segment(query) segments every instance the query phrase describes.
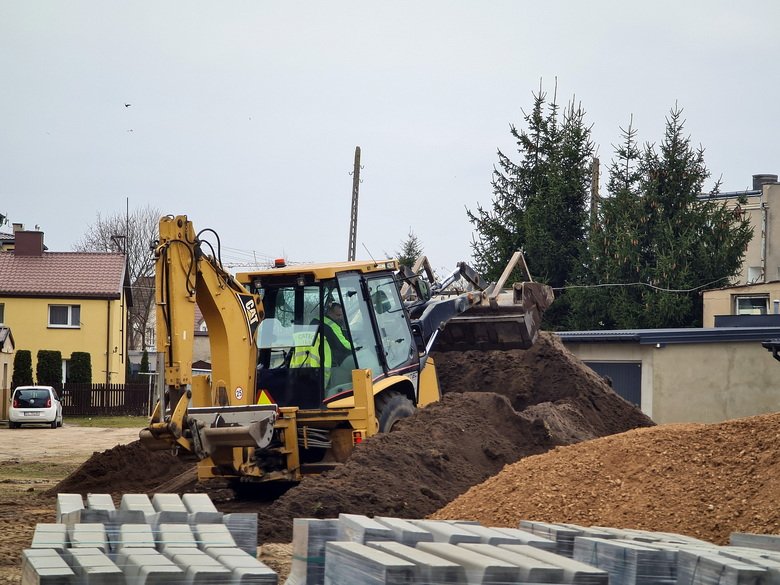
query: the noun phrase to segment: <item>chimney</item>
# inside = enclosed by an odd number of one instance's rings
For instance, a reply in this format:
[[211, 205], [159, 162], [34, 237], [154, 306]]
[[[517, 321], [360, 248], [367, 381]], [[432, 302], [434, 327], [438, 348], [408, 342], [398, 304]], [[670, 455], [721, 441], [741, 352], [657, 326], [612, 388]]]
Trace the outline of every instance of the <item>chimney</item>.
[[40, 231], [28, 231], [20, 230], [15, 232], [15, 238], [14, 253], [18, 256], [33, 256], [42, 257], [44, 250], [44, 246], [43, 241], [44, 233]]
[[23, 231], [24, 229], [24, 225], [21, 223], [12, 223], [13, 233], [15, 233], [19, 231]]
[[778, 182], [778, 174], [755, 174], [752, 176], [753, 184], [753, 190], [762, 190], [763, 185], [770, 184]]

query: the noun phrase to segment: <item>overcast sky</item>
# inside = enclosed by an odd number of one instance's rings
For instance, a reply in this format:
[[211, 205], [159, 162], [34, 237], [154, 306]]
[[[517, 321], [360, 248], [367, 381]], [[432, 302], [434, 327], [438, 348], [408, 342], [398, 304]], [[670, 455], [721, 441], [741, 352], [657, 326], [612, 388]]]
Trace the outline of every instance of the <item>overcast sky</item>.
[[269, 2], [0, 0], [0, 212], [29, 229], [39, 226], [50, 250], [68, 251], [97, 217], [149, 205], [165, 213], [190, 215], [197, 229], [209, 227], [220, 233], [225, 261], [283, 256], [292, 261], [344, 260], [347, 254], [354, 148], [362, 148], [357, 257], [393, 255], [412, 229], [437, 269], [471, 258], [472, 231], [464, 209], [491, 205], [490, 179], [498, 148], [514, 153], [509, 124], [519, 123], [540, 83], [551, 93], [557, 76], [560, 103], [575, 97], [586, 110], [604, 172], [631, 114], [641, 141], [660, 142], [666, 114], [676, 101], [683, 108], [687, 134], [706, 149], [705, 160], [714, 177], [723, 176], [722, 191], [750, 189], [753, 173], [778, 173], [780, 36], [777, 32], [780, 4], [775, 1], [506, 1], [353, 1]]

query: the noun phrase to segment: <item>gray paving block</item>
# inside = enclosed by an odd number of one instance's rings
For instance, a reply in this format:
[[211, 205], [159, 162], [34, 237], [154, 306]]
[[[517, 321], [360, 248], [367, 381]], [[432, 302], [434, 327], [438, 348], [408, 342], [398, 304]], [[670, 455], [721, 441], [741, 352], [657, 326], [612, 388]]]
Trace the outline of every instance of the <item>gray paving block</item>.
[[154, 549], [156, 546], [155, 538], [151, 526], [147, 524], [122, 524], [119, 529], [118, 537], [115, 543], [115, 549], [120, 550], [124, 548], [150, 548]]
[[131, 510], [140, 511], [146, 514], [152, 515], [156, 512], [150, 500], [146, 494], [123, 494], [120, 503], [120, 510]]
[[160, 551], [167, 554], [167, 549], [174, 548], [178, 549], [183, 548], [197, 549], [198, 544], [190, 526], [187, 524], [174, 524], [160, 524], [157, 533], [157, 546]]
[[151, 499], [154, 509], [159, 512], [166, 511], [189, 513], [180, 496], [175, 493], [158, 493], [153, 495], [152, 499]]
[[438, 585], [458, 585], [467, 583], [465, 569], [457, 563], [437, 556], [419, 549], [398, 542], [376, 541], [369, 541], [366, 545], [373, 547], [410, 562], [416, 565], [418, 570], [418, 579], [420, 583], [434, 583]]
[[500, 544], [525, 544], [525, 542], [521, 539], [504, 532], [492, 528], [479, 525], [460, 525], [469, 532], [473, 533], [480, 537], [480, 543], [485, 544], [497, 545]]
[[278, 582], [278, 574], [259, 560], [245, 553], [242, 555], [222, 555], [217, 560], [232, 572], [232, 583], [244, 585], [255, 584], [261, 584], [276, 585]]
[[105, 554], [97, 548], [72, 548], [67, 551], [68, 561], [78, 580], [81, 585], [125, 585], [126, 581], [123, 571]]
[[93, 510], [116, 511], [116, 507], [110, 494], [100, 493], [102, 494], [87, 494], [87, 508]]
[[729, 540], [730, 545], [743, 547], [763, 549], [778, 552], [780, 552], [780, 536], [776, 535], [757, 534], [737, 532], [731, 532]]
[[581, 530], [552, 523], [522, 520], [518, 528], [522, 529], [529, 530], [535, 534], [556, 542], [558, 554], [571, 558], [573, 554], [574, 540], [575, 537], [581, 535]]
[[226, 525], [220, 524], [206, 524], [197, 524], [194, 529], [196, 540], [199, 548], [203, 550], [214, 548], [237, 547], [237, 545]]
[[464, 525], [441, 521], [429, 520], [409, 520], [415, 525], [431, 533], [433, 537], [434, 542], [457, 544], [462, 542], [481, 543], [481, 537], [468, 530]]
[[677, 575], [679, 583], [701, 583], [705, 584], [714, 583], [721, 585], [759, 585], [767, 575], [767, 570], [759, 566], [728, 558], [713, 552], [692, 552], [681, 550], [678, 554]]
[[21, 585], [68, 585], [76, 583], [75, 573], [55, 549], [27, 549], [22, 552]]
[[184, 578], [184, 571], [172, 561], [154, 549], [128, 548], [119, 553], [117, 563], [124, 571], [127, 585], [172, 585], [182, 583]]
[[579, 532], [578, 536], [608, 539], [618, 538], [613, 532], [594, 527], [586, 527], [570, 523], [555, 523], [564, 528], [569, 528]]
[[253, 556], [257, 556], [258, 538], [258, 515], [251, 513], [231, 513], [223, 516], [222, 522], [227, 527], [238, 547]]
[[328, 542], [326, 546], [325, 559], [325, 585], [406, 585], [416, 582], [418, 570], [415, 564], [375, 548], [356, 542]]
[[293, 554], [290, 573], [285, 585], [320, 585], [324, 584], [325, 559], [325, 546], [327, 541], [335, 541], [338, 536], [339, 521], [335, 519], [318, 519], [296, 518], [293, 522]]
[[780, 559], [767, 558], [762, 555], [770, 552], [761, 549], [742, 547], [727, 546], [716, 549], [717, 553], [725, 557], [734, 559], [743, 562], [756, 565], [766, 570], [766, 574], [762, 579], [762, 585], [780, 585]]
[[557, 543], [551, 540], [534, 534], [528, 531], [514, 528], [499, 527], [495, 527], [494, 530], [504, 533], [519, 541], [518, 544], [526, 544], [543, 550], [547, 550], [553, 552], [557, 551]]
[[609, 574], [605, 571], [584, 563], [552, 552], [527, 545], [499, 545], [499, 547], [507, 550], [525, 555], [545, 562], [551, 565], [559, 567], [563, 570], [564, 578], [564, 582], [583, 585], [609, 585]]
[[394, 534], [391, 528], [373, 519], [363, 515], [355, 514], [347, 514], [341, 513], [338, 518], [339, 524], [339, 533], [338, 540], [364, 543], [368, 540], [380, 541], [384, 540], [387, 541], [394, 540]]
[[559, 567], [529, 556], [490, 544], [478, 544], [464, 543], [459, 546], [471, 551], [501, 560], [517, 566], [520, 570], [520, 582], [527, 583], [563, 583], [563, 569]]
[[63, 515], [67, 514], [78, 513], [73, 518], [77, 518], [79, 512], [84, 509], [84, 504], [82, 496], [78, 494], [59, 493], [61, 494], [57, 494], [56, 509], [56, 523], [63, 523]]
[[428, 543], [424, 542], [418, 544], [416, 548], [455, 562], [461, 565], [464, 569], [469, 583], [493, 584], [516, 583], [520, 581], [521, 569], [517, 565], [467, 549], [460, 545], [440, 542]]
[[407, 520], [390, 517], [375, 517], [374, 520], [387, 527], [393, 531], [394, 541], [414, 547], [419, 542], [433, 542], [433, 535], [429, 532]]
[[62, 551], [67, 548], [68, 544], [67, 528], [66, 524], [38, 523], [35, 528], [31, 544], [31, 548], [49, 548]]
[[184, 505], [189, 514], [189, 521], [191, 525], [199, 523], [223, 523], [223, 513], [219, 512], [216, 508], [208, 495], [203, 493], [197, 493], [195, 494], [183, 494], [181, 498]]
[[109, 551], [105, 525], [98, 523], [79, 523], [68, 526], [68, 537], [71, 548], [78, 548], [83, 547], [99, 549], [104, 552]]
[[584, 537], [576, 537], [573, 558], [577, 560], [607, 571], [610, 575], [610, 581], [614, 583], [629, 583], [639, 585], [671, 585], [677, 582], [677, 552], [630, 541]]
[[232, 576], [231, 571], [218, 561], [198, 549], [185, 548], [177, 549], [171, 548], [165, 553], [173, 562], [181, 568], [184, 573], [184, 583], [195, 585], [205, 584], [214, 585], [231, 582]]

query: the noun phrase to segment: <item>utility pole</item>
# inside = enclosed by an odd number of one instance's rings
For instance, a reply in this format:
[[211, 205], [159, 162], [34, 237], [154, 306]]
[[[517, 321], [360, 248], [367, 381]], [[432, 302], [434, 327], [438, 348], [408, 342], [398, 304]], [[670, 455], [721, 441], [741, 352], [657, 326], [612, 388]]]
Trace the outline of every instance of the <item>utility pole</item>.
[[358, 203], [360, 176], [360, 158], [361, 150], [359, 146], [356, 146], [354, 160], [353, 181], [351, 207], [348, 252], [348, 261], [354, 261], [356, 254], [357, 224], [358, 214]]

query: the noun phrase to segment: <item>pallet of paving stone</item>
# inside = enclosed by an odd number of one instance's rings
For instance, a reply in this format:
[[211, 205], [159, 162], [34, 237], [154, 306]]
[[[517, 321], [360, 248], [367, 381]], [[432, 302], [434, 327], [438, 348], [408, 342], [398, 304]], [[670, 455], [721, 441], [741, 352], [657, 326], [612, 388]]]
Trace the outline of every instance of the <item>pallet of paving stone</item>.
[[574, 539], [582, 534], [582, 530], [552, 523], [522, 520], [519, 525], [520, 529], [527, 530], [538, 536], [554, 541], [557, 545], [556, 552], [569, 558], [572, 558], [574, 545]]
[[776, 552], [780, 552], [780, 536], [776, 535], [769, 535], [735, 532], [731, 532], [729, 540], [730, 545], [735, 546], [762, 549]]
[[419, 570], [415, 564], [381, 550], [356, 542], [330, 542], [326, 544], [324, 584], [329, 585], [411, 585], [418, 582]]
[[325, 581], [325, 551], [326, 543], [337, 541], [339, 532], [339, 521], [335, 519], [325, 519], [297, 518], [293, 521], [293, 553], [290, 573], [285, 585], [323, 585]]
[[607, 571], [612, 585], [671, 585], [677, 583], [677, 552], [645, 545], [636, 542], [588, 537], [577, 537], [574, 542], [574, 559]]
[[678, 554], [677, 570], [678, 582], [682, 585], [762, 585], [767, 574], [767, 570], [762, 567], [726, 557], [715, 552], [681, 550]]

